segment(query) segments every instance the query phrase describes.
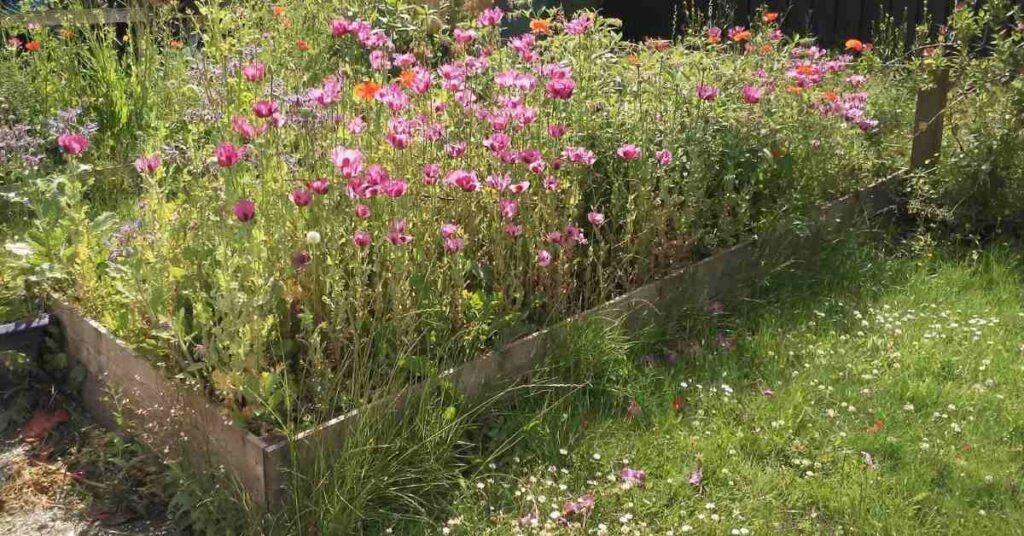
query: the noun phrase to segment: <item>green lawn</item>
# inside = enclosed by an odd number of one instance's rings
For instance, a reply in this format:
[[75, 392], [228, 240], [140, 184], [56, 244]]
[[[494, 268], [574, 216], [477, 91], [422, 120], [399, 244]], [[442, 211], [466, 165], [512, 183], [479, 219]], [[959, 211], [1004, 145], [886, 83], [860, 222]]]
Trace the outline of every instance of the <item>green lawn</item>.
[[[1024, 501], [1020, 491], [1024, 469], [1024, 267], [1020, 255], [1007, 246], [971, 251], [922, 248], [881, 251], [872, 245], [847, 243], [829, 249], [820, 265], [776, 277], [742, 306], [728, 305], [723, 313], [695, 312], [691, 323], [635, 341], [595, 328], [577, 330], [568, 336], [560, 363], [550, 377], [587, 387], [551, 386], [506, 408], [478, 431], [476, 459], [480, 471], [465, 480], [443, 533], [460, 534], [1007, 534], [1024, 532]], [[579, 512], [565, 515], [566, 503], [590, 493], [594, 508], [577, 503]], [[660, 353], [672, 348], [680, 358], [675, 365], [641, 356]], [[622, 468], [645, 471], [644, 481], [630, 483], [623, 480]]]

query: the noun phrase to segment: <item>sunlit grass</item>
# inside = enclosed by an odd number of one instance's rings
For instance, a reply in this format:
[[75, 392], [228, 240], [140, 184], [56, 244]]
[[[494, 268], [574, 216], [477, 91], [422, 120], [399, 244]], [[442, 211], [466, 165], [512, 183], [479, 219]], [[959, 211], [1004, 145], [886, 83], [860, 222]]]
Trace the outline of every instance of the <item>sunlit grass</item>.
[[[618, 386], [598, 384], [598, 392], [618, 388], [617, 403], [603, 409], [577, 403], [592, 390], [584, 388], [559, 403], [524, 404], [503, 425], [521, 430], [517, 447], [468, 481], [447, 526], [451, 534], [560, 533], [659, 534], [702, 533], [1011, 534], [1024, 518], [1019, 502], [1021, 414], [1024, 392], [1021, 370], [1024, 319], [1021, 258], [1013, 249], [997, 247], [982, 252], [944, 251], [883, 253], [868, 245], [844, 244], [833, 249], [813, 273], [778, 277], [753, 299], [718, 316], [708, 315], [672, 335], [681, 362], [676, 366], [634, 367]], [[565, 502], [592, 492], [596, 503], [591, 514], [564, 515]], [[620, 472], [625, 467], [646, 471], [646, 485], [626, 490]], [[661, 349], [659, 345], [639, 343], [630, 351], [630, 360]], [[736, 342], [733, 351], [721, 347], [729, 345], [719, 333]], [[684, 403], [678, 414], [673, 407], [677, 395]]]

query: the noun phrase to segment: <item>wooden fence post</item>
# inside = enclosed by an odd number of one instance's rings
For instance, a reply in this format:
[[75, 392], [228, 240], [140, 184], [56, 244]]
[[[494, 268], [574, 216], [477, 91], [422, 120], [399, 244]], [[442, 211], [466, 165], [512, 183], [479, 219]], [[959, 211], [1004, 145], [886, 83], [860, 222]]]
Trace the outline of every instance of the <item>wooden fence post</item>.
[[915, 114], [910, 169], [915, 170], [934, 164], [938, 158], [941, 150], [944, 125], [944, 115], [951, 84], [948, 71], [942, 68], [934, 77], [934, 85], [918, 92]]

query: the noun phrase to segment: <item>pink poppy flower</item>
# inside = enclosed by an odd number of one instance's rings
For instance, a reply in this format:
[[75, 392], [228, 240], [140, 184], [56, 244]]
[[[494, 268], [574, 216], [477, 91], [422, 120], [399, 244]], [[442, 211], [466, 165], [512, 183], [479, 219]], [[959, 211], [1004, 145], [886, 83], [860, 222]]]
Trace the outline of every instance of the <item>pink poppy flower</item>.
[[514, 219], [518, 215], [519, 209], [519, 202], [515, 200], [503, 199], [498, 199], [499, 211], [503, 219], [510, 220]]
[[363, 155], [358, 149], [349, 149], [342, 147], [335, 147], [332, 152], [331, 158], [334, 165], [344, 178], [352, 178], [360, 174], [363, 164]]
[[542, 249], [537, 251], [536, 260], [537, 258], [537, 264], [542, 267], [546, 267], [550, 265], [553, 259], [552, 254], [546, 250]]
[[658, 163], [664, 166], [670, 165], [673, 160], [673, 153], [668, 149], [663, 149], [655, 152], [656, 159]]
[[711, 85], [701, 83], [696, 86], [696, 93], [699, 99], [710, 102], [715, 100], [718, 96], [720, 92], [719, 89]]
[[566, 78], [553, 79], [548, 82], [545, 87], [548, 97], [555, 100], [568, 100], [573, 94], [575, 87], [574, 79], [566, 77]]
[[371, 244], [371, 236], [369, 232], [365, 230], [359, 230], [354, 233], [352, 237], [352, 241], [357, 247], [364, 248]]
[[548, 126], [547, 131], [549, 137], [557, 139], [565, 135], [567, 131], [566, 125], [562, 124], [552, 124]]
[[520, 182], [509, 185], [509, 190], [514, 194], [520, 194], [525, 192], [529, 190], [530, 186], [530, 181], [521, 181]]
[[441, 225], [440, 230], [441, 236], [444, 238], [450, 238], [457, 235], [460, 229], [458, 225], [454, 223], [445, 223]]
[[500, 23], [505, 13], [498, 7], [492, 7], [484, 10], [477, 18], [477, 23], [482, 27], [496, 26]]
[[509, 223], [503, 227], [503, 232], [512, 239], [517, 238], [523, 234], [524, 230], [523, 226], [518, 224], [513, 223]]
[[253, 103], [252, 108], [253, 113], [258, 117], [263, 118], [269, 118], [278, 112], [279, 107], [276, 102], [268, 100], [259, 100]]
[[162, 161], [160, 156], [157, 152], [151, 155], [140, 155], [135, 161], [134, 165], [138, 173], [145, 175], [153, 174], [161, 165]]
[[258, 62], [254, 62], [244, 66], [242, 69], [242, 73], [246, 80], [253, 82], [260, 81], [264, 79], [266, 72], [266, 66], [263, 64]]
[[232, 131], [240, 135], [245, 142], [251, 141], [261, 134], [266, 131], [266, 124], [257, 127], [251, 124], [248, 119], [239, 115], [237, 115], [232, 118], [231, 125]]
[[76, 156], [81, 154], [87, 150], [89, 146], [89, 141], [87, 137], [80, 134], [66, 133], [59, 136], [57, 140], [59, 148], [66, 154]]
[[606, 222], [605, 215], [599, 212], [595, 211], [590, 211], [587, 216], [588, 222], [595, 226], [599, 226]]
[[464, 248], [465, 244], [464, 240], [460, 237], [454, 236], [453, 237], [445, 238], [443, 242], [443, 248], [446, 253], [456, 253], [460, 251]]
[[237, 147], [229, 142], [223, 142], [217, 146], [215, 153], [217, 162], [220, 167], [231, 167], [240, 161], [245, 155], [245, 147]]
[[565, 30], [568, 35], [578, 36], [584, 34], [592, 28], [594, 23], [593, 19], [587, 15], [583, 14], [565, 23]]
[[763, 90], [755, 86], [748, 85], [743, 87], [741, 91], [744, 102], [751, 104], [759, 103], [763, 95]]
[[326, 178], [319, 178], [310, 182], [309, 186], [312, 191], [317, 194], [322, 195], [326, 194], [329, 190], [330, 184]]
[[453, 36], [456, 42], [462, 44], [467, 44], [475, 40], [477, 36], [476, 32], [471, 29], [467, 29], [457, 28], [453, 30]]
[[448, 144], [445, 148], [447, 155], [451, 158], [458, 158], [465, 154], [467, 147], [467, 143], [464, 141], [459, 141]]
[[430, 186], [436, 184], [440, 176], [440, 166], [437, 164], [427, 164], [423, 166], [422, 176], [422, 180], [425, 185]]
[[255, 216], [255, 202], [249, 199], [241, 199], [236, 201], [233, 207], [233, 214], [237, 220], [243, 223], [253, 220]]
[[400, 246], [406, 245], [412, 242], [413, 238], [411, 235], [407, 234], [407, 225], [404, 219], [394, 221], [388, 235], [388, 239], [392, 244]]
[[478, 190], [480, 185], [479, 181], [475, 172], [471, 172], [461, 169], [457, 169], [449, 173], [445, 179], [445, 183], [449, 185], [458, 187], [465, 192], [474, 192]]
[[371, 215], [371, 211], [370, 207], [364, 204], [358, 204], [355, 208], [355, 214], [358, 218], [363, 219], [368, 219]]
[[624, 160], [638, 160], [642, 155], [642, 149], [632, 144], [624, 144], [617, 149], [618, 156]]
[[297, 188], [289, 194], [289, 199], [298, 207], [304, 207], [310, 205], [313, 199], [312, 193], [305, 188]]

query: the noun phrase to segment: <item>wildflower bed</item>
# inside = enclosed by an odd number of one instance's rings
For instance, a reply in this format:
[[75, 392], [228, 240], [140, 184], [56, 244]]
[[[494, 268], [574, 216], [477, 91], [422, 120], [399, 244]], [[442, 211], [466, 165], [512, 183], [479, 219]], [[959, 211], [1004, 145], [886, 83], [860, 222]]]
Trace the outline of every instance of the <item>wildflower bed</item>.
[[[65, 296], [172, 374], [198, 379], [233, 416], [258, 431], [315, 423], [370, 399], [385, 387], [431, 376], [486, 349], [618, 295], [711, 251], [788, 220], [800, 221], [806, 209], [872, 182], [902, 166], [907, 155], [913, 79], [901, 68], [887, 68], [863, 45], [839, 56], [783, 37], [771, 20], [749, 30], [695, 36], [682, 47], [638, 47], [621, 42], [609, 22], [589, 13], [538, 18], [531, 33], [501, 40], [498, 26], [507, 15], [493, 8], [439, 36], [392, 27], [394, 19], [371, 9], [368, 19], [335, 17], [299, 4], [268, 8], [244, 3], [203, 8], [205, 45], [197, 51], [169, 38], [159, 25], [134, 34], [125, 57], [113, 56], [102, 32], [31, 33], [37, 46], [11, 41], [3, 58], [22, 86], [40, 90], [27, 109], [52, 120], [49, 141], [36, 125], [5, 165], [14, 168], [33, 204], [37, 225], [15, 249], [17, 270], [38, 286]], [[79, 61], [90, 67], [58, 89], [49, 82]], [[127, 60], [132, 65], [130, 84], [108, 69]]]

